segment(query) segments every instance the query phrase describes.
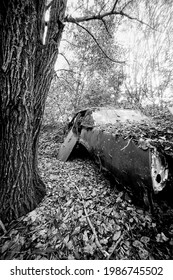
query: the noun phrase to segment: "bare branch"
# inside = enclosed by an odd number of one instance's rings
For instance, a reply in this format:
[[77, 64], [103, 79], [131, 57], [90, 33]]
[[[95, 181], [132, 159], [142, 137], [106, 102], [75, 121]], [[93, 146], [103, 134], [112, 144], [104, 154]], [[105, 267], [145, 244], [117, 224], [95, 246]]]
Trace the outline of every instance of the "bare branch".
[[113, 13], [119, 0], [116, 0], [113, 6], [112, 11]]
[[125, 4], [121, 10], [122, 12], [131, 2], [132, 4], [133, 0], [128, 1], [126, 4]]
[[66, 85], [71, 91], [75, 91], [75, 90], [74, 86], [70, 84], [68, 80], [64, 77], [63, 76], [59, 77], [58, 74], [56, 77], [60, 80], [64, 80], [66, 83], [65, 87]]
[[84, 22], [94, 20], [101, 20], [105, 17], [113, 14], [111, 12], [107, 12], [103, 14], [92, 15], [87, 17], [88, 16], [74, 18], [70, 16], [65, 16], [67, 17], [63, 20], [66, 22], [76, 23], [76, 22], [80, 23], [78, 22]]
[[69, 66], [70, 66], [70, 63], [66, 57], [63, 53], [59, 53], [59, 55], [60, 55], [65, 59]]
[[71, 45], [78, 48], [78, 45], [75, 44], [71, 42], [66, 39], [62, 39], [61, 42], [64, 42], [62, 41], [66, 42]]
[[101, 9], [99, 13], [101, 13], [104, 8], [105, 8], [109, 1], [109, 0], [101, 7]]
[[126, 17], [130, 19], [138, 22], [145, 25], [154, 30], [155, 30], [153, 27], [139, 19], [135, 17], [133, 17], [123, 12], [123, 10], [119, 12], [120, 15]]
[[[88, 16], [78, 17], [74, 18], [71, 16], [65, 16], [67, 17], [63, 20], [66, 22], [77, 23], [85, 22], [93, 20], [102, 20], [106, 17], [113, 15], [117, 15], [121, 16], [126, 17], [129, 19], [134, 20], [151, 28], [154, 29], [154, 28], [150, 26], [150, 25], [135, 17], [133, 17], [124, 12], [125, 6], [119, 11], [115, 11], [111, 10], [104, 13], [99, 13], [94, 15]], [[128, 4], [131, 2], [129, 1], [127, 4]]]
[[4, 233], [4, 235], [7, 231], [2, 221], [0, 219], [0, 226], [2, 229]]
[[104, 19], [100, 20], [102, 21], [106, 30], [109, 35], [109, 36], [113, 37], [112, 36], [110, 33], [105, 20]]
[[75, 24], [85, 30], [93, 39], [97, 45], [104, 55], [104, 56], [110, 60], [115, 63], [124, 64], [125, 64], [125, 61], [118, 61], [111, 58], [107, 55], [100, 45], [97, 40], [91, 32], [86, 28], [82, 25], [81, 25], [77, 22], [75, 22]]
[[116, 242], [111, 252], [107, 257], [107, 260], [109, 260], [116, 249], [119, 244], [122, 240], [124, 236], [123, 233], [118, 240]]

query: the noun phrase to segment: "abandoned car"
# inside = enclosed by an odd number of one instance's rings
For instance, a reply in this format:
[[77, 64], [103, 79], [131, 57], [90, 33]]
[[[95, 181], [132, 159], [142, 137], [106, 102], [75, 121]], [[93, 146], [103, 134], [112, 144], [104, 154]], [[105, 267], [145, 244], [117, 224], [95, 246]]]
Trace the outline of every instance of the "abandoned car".
[[92, 108], [79, 111], [75, 115], [69, 124], [68, 129], [68, 133], [63, 143], [60, 148], [58, 156], [59, 160], [67, 161], [70, 155], [77, 145], [82, 145], [93, 157], [99, 165], [101, 169], [109, 171], [114, 177], [117, 183], [123, 186], [130, 196], [136, 203], [145, 207], [152, 211], [153, 207], [153, 201], [160, 199], [164, 199], [173, 206], [173, 166], [172, 162], [173, 152], [173, 129], [167, 127], [165, 121], [157, 121], [150, 118], [135, 110], [125, 109], [103, 108]]

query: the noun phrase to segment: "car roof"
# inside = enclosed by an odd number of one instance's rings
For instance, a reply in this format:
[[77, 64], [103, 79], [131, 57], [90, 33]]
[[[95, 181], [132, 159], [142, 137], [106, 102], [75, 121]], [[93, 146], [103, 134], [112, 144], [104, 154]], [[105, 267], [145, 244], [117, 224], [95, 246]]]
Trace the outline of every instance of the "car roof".
[[126, 109], [120, 109], [110, 108], [100, 107], [102, 108], [98, 108], [92, 111], [92, 116], [95, 123], [96, 124], [113, 124], [119, 122], [140, 122], [144, 120], [144, 121], [149, 119], [148, 118], [140, 112], [136, 110]]

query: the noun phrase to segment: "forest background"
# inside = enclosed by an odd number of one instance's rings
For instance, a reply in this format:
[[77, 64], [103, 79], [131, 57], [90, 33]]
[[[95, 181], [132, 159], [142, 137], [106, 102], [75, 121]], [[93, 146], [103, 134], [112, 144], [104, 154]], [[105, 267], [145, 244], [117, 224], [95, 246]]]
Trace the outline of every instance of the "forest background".
[[[132, 19], [120, 15], [115, 17], [110, 15], [106, 22], [98, 20], [92, 21], [88, 21], [80, 23], [69, 23], [65, 28], [62, 39], [58, 59], [55, 65], [55, 71], [51, 86], [47, 100], [44, 119], [44, 124], [50, 123], [54, 124], [58, 121], [65, 121], [76, 111], [84, 107], [103, 106], [109, 106], [140, 109], [145, 113], [157, 111], [164, 107], [173, 105], [173, 52], [171, 46], [173, 42], [172, 33], [173, 26], [172, 22], [173, 14], [173, 7], [170, 1], [157, 0], [153, 1], [130, 1], [126, 3], [124, 10]], [[83, 9], [83, 1], [70, 1], [68, 8], [70, 16], [74, 17], [82, 15], [87, 16], [92, 10], [94, 14], [106, 5], [105, 1], [85, 1], [85, 12]]]

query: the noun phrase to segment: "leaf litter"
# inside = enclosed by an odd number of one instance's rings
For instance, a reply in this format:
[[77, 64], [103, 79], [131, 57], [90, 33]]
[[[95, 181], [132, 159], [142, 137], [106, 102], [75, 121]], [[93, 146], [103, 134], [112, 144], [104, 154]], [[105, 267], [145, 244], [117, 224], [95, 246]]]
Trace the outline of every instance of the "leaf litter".
[[81, 159], [77, 158], [64, 163], [57, 160], [58, 149], [63, 138], [60, 128], [53, 128], [48, 130], [42, 131], [40, 142], [39, 157], [39, 167], [41, 175], [47, 187], [47, 193], [43, 201], [33, 211], [4, 227], [0, 227], [0, 259], [35, 260], [49, 260], [98, 259], [132, 260], [135, 259], [172, 259], [173, 249], [173, 224], [170, 224], [165, 227], [161, 222], [153, 217], [148, 213], [132, 204], [124, 192], [118, 192], [115, 183], [113, 186], [105, 175], [100, 172], [93, 162], [88, 158]]

